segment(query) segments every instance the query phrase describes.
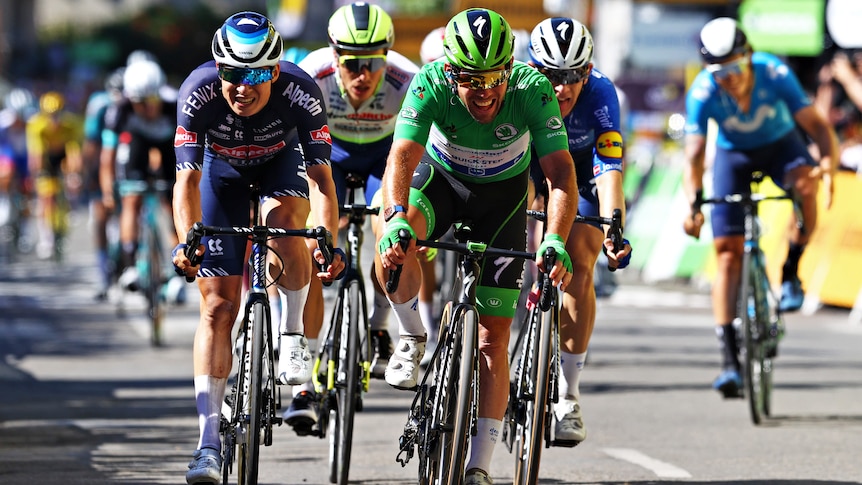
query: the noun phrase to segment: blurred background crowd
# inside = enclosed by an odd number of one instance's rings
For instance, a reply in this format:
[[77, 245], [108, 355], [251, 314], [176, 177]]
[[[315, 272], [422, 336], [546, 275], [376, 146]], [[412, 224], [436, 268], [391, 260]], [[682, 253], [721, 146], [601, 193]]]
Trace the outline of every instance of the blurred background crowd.
[[[516, 56], [525, 61], [527, 33], [544, 17], [571, 16], [586, 24], [595, 38], [595, 64], [619, 86], [624, 116], [626, 155], [625, 190], [630, 208], [625, 232], [635, 248], [628, 276], [650, 283], [668, 280], [706, 286], [711, 279], [713, 265], [709, 237], [696, 241], [682, 233], [681, 222], [688, 208], [680, 189], [685, 90], [701, 67], [696, 38], [704, 23], [719, 15], [738, 18], [754, 48], [782, 56], [795, 71], [806, 89], [837, 129], [843, 146], [835, 207], [824, 216], [817, 236], [800, 269], [811, 296], [810, 309], [822, 303], [852, 307], [860, 297], [862, 271], [845, 271], [849, 267], [862, 268], [862, 228], [855, 221], [862, 202], [862, 184], [854, 172], [862, 170], [862, 23], [862, 3], [857, 0], [702, 0], [698, 1], [580, 0], [370, 0], [387, 10], [395, 21], [395, 49], [421, 65], [420, 48], [427, 34], [467, 7], [480, 6], [499, 11], [519, 33]], [[326, 45], [326, 20], [344, 0], [0, 0], [0, 154], [0, 193], [8, 194], [18, 182], [26, 192], [26, 164], [13, 159], [24, 143], [18, 134], [27, 118], [40, 111], [39, 100], [46, 92], [62, 94], [61, 111], [77, 115], [83, 123], [87, 101], [94, 92], [104, 90], [111, 73], [130, 62], [129, 55], [137, 51], [149, 52], [163, 68], [169, 84], [176, 86], [193, 68], [209, 59], [212, 34], [230, 13], [252, 9], [270, 16], [286, 42], [288, 60], [299, 60], [306, 52]], [[780, 208], [763, 216], [767, 223], [766, 244], [778, 245], [782, 234], [770, 235], [768, 227], [783, 228], [786, 215]], [[10, 224], [9, 203], [0, 202], [0, 226]]]

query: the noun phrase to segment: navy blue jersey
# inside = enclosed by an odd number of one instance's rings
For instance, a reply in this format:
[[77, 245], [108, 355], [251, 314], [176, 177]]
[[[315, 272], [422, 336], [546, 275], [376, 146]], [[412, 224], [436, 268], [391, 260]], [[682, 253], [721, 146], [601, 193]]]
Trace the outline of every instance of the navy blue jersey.
[[214, 60], [197, 67], [186, 79], [179, 90], [177, 110], [177, 123], [174, 141], [177, 170], [191, 169], [202, 170], [205, 151], [235, 167], [253, 166], [267, 162], [286, 149], [294, 138], [298, 138], [306, 166], [321, 164], [330, 165], [331, 138], [327, 124], [327, 116], [320, 89], [310, 76], [294, 64], [284, 61], [280, 62], [280, 74], [272, 85], [272, 97], [261, 111], [250, 117], [240, 117], [233, 112], [221, 92], [221, 83]]

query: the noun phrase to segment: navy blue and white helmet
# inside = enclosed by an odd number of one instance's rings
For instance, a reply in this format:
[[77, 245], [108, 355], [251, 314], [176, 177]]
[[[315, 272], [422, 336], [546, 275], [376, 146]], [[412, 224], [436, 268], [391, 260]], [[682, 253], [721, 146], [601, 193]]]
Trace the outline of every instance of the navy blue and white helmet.
[[560, 70], [572, 70], [584, 67], [592, 61], [593, 53], [593, 40], [591, 34], [585, 26], [576, 20], [564, 17], [556, 17], [543, 20], [532, 31], [530, 37], [530, 56], [535, 64], [541, 67]]
[[234, 14], [216, 31], [212, 43], [212, 52], [214, 60], [219, 64], [242, 68], [274, 67], [282, 56], [283, 46], [281, 37], [267, 17], [254, 12], [247, 11]]

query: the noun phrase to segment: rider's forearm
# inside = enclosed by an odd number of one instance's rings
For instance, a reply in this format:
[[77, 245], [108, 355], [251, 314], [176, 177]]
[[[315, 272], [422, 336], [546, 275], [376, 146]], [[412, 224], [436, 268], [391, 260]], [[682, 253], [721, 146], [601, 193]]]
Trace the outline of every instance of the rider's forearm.
[[411, 140], [395, 140], [388, 156], [382, 184], [383, 196], [383, 208], [394, 205], [400, 205], [407, 207], [409, 203], [409, 192], [413, 174], [424, 152], [424, 146]]
[[338, 241], [339, 211], [337, 195], [335, 185], [333, 181], [331, 167], [324, 165], [309, 167], [308, 171], [310, 186], [310, 191], [312, 218], [315, 224], [323, 225], [332, 235], [334, 243]]
[[604, 173], [595, 179], [598, 193], [600, 213], [601, 217], [612, 217], [614, 209], [620, 209], [622, 212], [622, 220], [625, 221], [625, 199], [623, 189], [623, 173], [615, 170]]
[[566, 240], [577, 213], [578, 199], [577, 183], [574, 174], [574, 170], [572, 166], [571, 177], [567, 176], [548, 178], [549, 190], [549, 195], [547, 205], [547, 232], [561, 236], [564, 242]]
[[684, 152], [685, 156], [685, 160], [683, 178], [683, 188], [687, 198], [690, 203], [694, 203], [697, 192], [701, 190], [703, 185], [705, 150], [706, 139], [701, 135], [687, 135]]
[[193, 170], [182, 170], [177, 173], [177, 179], [174, 187], [173, 202], [173, 215], [176, 233], [180, 242], [185, 242], [187, 233], [194, 223], [200, 221], [202, 217], [202, 213], [200, 199], [200, 190], [198, 185], [200, 178], [200, 172]]

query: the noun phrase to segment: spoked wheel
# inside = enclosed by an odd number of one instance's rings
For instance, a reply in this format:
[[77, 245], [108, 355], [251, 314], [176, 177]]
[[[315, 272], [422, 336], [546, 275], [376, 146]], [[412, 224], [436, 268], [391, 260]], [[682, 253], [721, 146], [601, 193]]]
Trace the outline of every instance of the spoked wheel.
[[532, 388], [532, 398], [525, 401], [524, 425], [519, 427], [517, 436], [515, 481], [516, 485], [530, 485], [538, 483], [539, 468], [548, 415], [551, 354], [551, 338], [555, 315], [553, 311], [543, 312], [537, 322], [538, 333], [530, 350], [531, 358], [527, 359], [528, 364], [525, 369], [524, 375], [529, 377], [529, 381], [533, 383]]
[[420, 421], [419, 437], [418, 441], [419, 451], [419, 485], [432, 485], [438, 483], [438, 473], [442, 459], [442, 453], [439, 436], [441, 431], [439, 424], [444, 408], [444, 390], [447, 385], [448, 366], [453, 352], [453, 339], [450, 333], [451, 326], [450, 321], [452, 306], [451, 300], [443, 308], [441, 319], [441, 326], [438, 336], [438, 342], [437, 357], [430, 362], [428, 371], [433, 379], [428, 395], [430, 403], [422, 410], [426, 418]]
[[349, 284], [347, 291], [347, 304], [344, 308], [341, 327], [342, 331], [341, 339], [343, 343], [339, 352], [339, 359], [336, 383], [336, 414], [333, 419], [334, 431], [330, 438], [330, 455], [332, 459], [330, 482], [346, 485], [348, 480], [352, 446], [352, 439], [359, 389], [360, 367], [358, 363], [359, 355], [359, 321], [362, 304], [360, 298], [360, 290], [358, 280]]
[[765, 409], [769, 406], [767, 396], [771, 391], [771, 361], [766, 356], [766, 347], [768, 336], [768, 305], [765, 292], [768, 288], [762, 268], [758, 268], [758, 261], [756, 256], [748, 254], [744, 259], [743, 266], [744, 274], [749, 275], [744, 280], [741, 290], [741, 303], [744, 305], [741, 310], [745, 344], [744, 349], [744, 378], [751, 419], [754, 424], [760, 424], [768, 413]]
[[443, 409], [445, 413], [439, 423], [443, 428], [440, 436], [442, 457], [440, 464], [440, 484], [460, 483], [462, 479], [473, 416], [471, 410], [475, 388], [467, 383], [475, 383], [476, 363], [475, 354], [478, 322], [475, 313], [471, 311], [461, 312], [455, 327], [460, 327], [460, 337], [456, 337], [454, 348], [458, 350], [452, 355], [451, 366], [448, 370], [446, 390]]
[[265, 306], [263, 302], [252, 303], [250, 324], [251, 328], [246, 330], [251, 332], [251, 348], [248, 353], [249, 359], [248, 387], [244, 389], [246, 393], [243, 403], [243, 413], [246, 418], [239, 427], [244, 439], [239, 440], [238, 471], [238, 477], [239, 485], [256, 485], [258, 479], [259, 455], [264, 417], [262, 411], [265, 405], [263, 392], [264, 378], [263, 360], [260, 355], [264, 348], [264, 330], [269, 324]]
[[147, 311], [151, 329], [151, 345], [156, 346], [161, 346], [163, 342], [162, 335], [162, 325], [164, 317], [164, 306], [161, 299], [162, 276], [161, 271], [161, 256], [158, 242], [153, 230], [142, 228], [145, 232], [146, 258], [145, 264], [139, 266], [139, 275], [145, 280], [143, 286], [147, 303]]

